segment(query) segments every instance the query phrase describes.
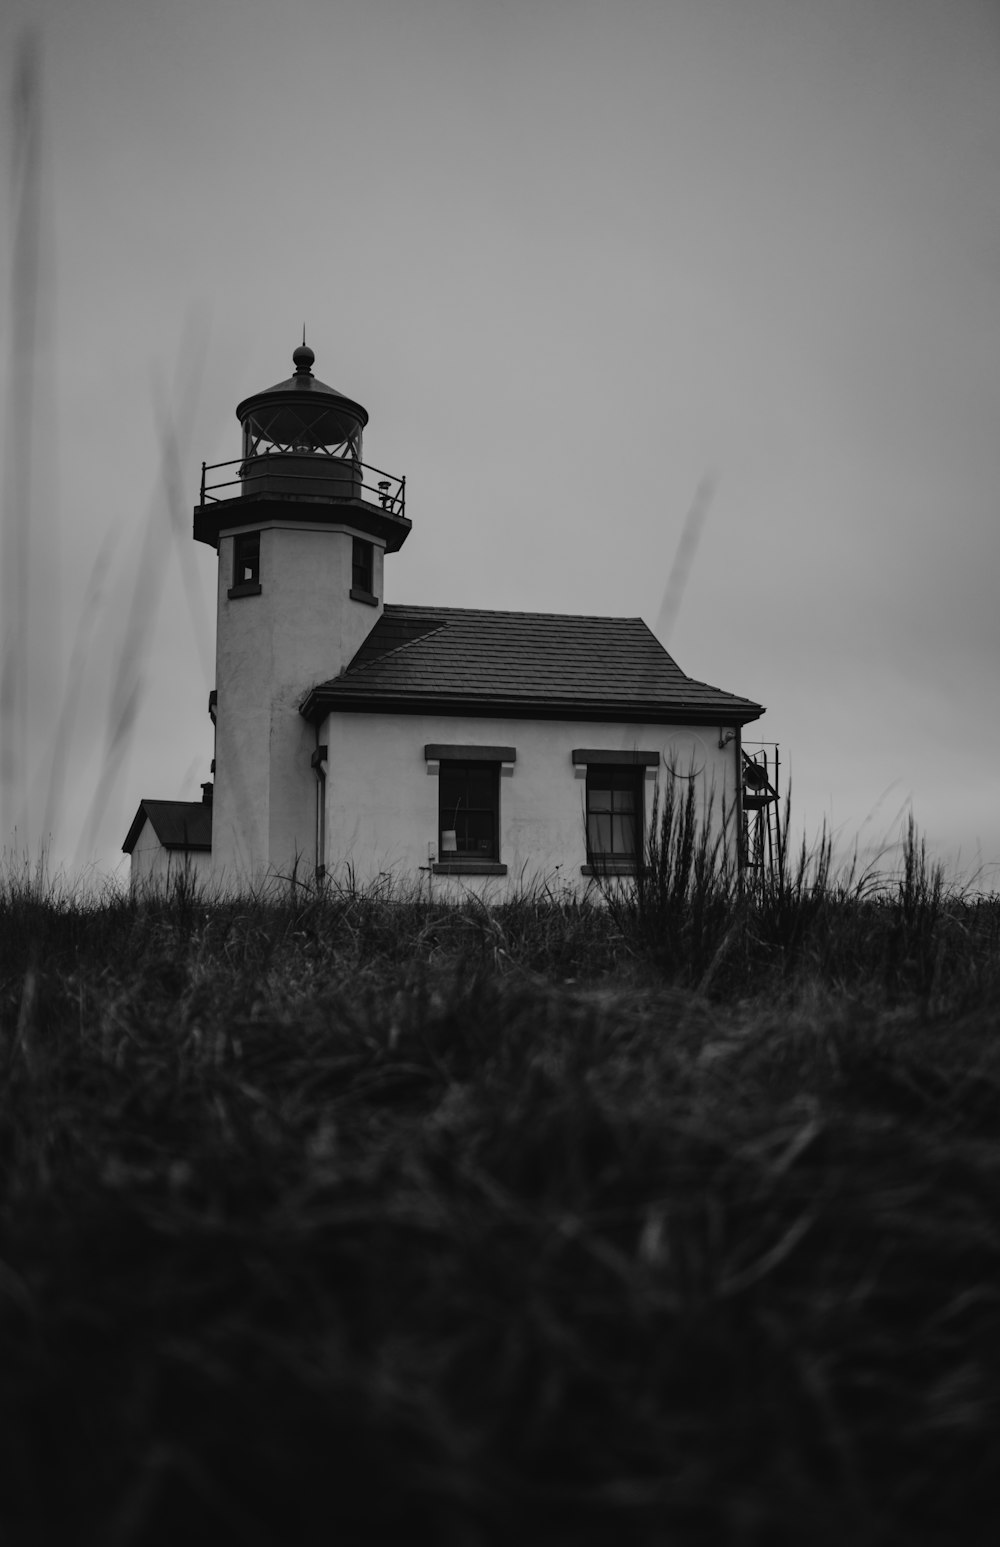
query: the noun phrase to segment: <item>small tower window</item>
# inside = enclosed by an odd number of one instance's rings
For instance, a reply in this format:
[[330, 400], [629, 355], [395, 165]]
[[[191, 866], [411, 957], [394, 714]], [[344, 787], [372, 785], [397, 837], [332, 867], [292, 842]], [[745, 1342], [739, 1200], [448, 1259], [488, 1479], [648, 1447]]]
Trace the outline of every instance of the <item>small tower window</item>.
[[234, 539], [233, 562], [233, 584], [228, 593], [229, 597], [261, 593], [260, 576], [260, 531], [237, 534]]
[[353, 541], [351, 599], [372, 603], [376, 601], [373, 582], [374, 576], [374, 546], [372, 542], [355, 537]]

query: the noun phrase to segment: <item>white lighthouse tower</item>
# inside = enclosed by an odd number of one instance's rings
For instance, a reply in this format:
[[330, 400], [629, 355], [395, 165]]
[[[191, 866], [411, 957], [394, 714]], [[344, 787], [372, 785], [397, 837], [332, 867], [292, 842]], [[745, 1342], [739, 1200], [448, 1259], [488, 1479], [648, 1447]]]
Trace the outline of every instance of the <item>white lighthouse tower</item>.
[[235, 888], [293, 875], [312, 877], [317, 850], [316, 822], [322, 820], [322, 792], [315, 731], [298, 711], [305, 691], [344, 670], [382, 614], [384, 554], [398, 550], [408, 534], [404, 481], [362, 463], [362, 435], [369, 416], [360, 404], [318, 380], [313, 373], [314, 353], [304, 343], [293, 351], [294, 376], [239, 403], [236, 412], [243, 430], [243, 455], [237, 462], [203, 467], [200, 502], [194, 512], [194, 537], [218, 551], [216, 687], [212, 700], [216, 740], [210, 869], [215, 886]]

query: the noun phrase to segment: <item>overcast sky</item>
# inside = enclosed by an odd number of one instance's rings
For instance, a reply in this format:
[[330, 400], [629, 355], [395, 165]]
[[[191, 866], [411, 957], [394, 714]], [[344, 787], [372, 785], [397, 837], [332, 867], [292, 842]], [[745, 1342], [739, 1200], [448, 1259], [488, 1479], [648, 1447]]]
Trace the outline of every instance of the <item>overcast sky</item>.
[[[113, 870], [140, 797], [198, 799], [211, 762], [215, 554], [189, 537], [201, 463], [239, 455], [238, 400], [288, 375], [304, 320], [320, 377], [367, 406], [366, 460], [406, 475], [412, 536], [386, 567], [387, 601], [639, 616], [656, 629], [685, 520], [701, 486], [705, 520], [667, 644], [687, 674], [765, 703], [768, 712], [748, 734], [780, 742], [798, 829], [831, 824], [843, 842], [892, 843], [911, 808], [933, 851], [963, 876], [1000, 861], [1000, 607], [1000, 7], [995, 0], [510, 0], [6, 0], [0, 25], [6, 120], [3, 363], [5, 454], [4, 638], [30, 650], [26, 694], [6, 688], [6, 822], [20, 781], [32, 795], [17, 841], [50, 832], [54, 860]], [[39, 152], [33, 159], [14, 77], [19, 41], [32, 25], [39, 44]], [[12, 521], [30, 512], [30, 551], [19, 559]]]

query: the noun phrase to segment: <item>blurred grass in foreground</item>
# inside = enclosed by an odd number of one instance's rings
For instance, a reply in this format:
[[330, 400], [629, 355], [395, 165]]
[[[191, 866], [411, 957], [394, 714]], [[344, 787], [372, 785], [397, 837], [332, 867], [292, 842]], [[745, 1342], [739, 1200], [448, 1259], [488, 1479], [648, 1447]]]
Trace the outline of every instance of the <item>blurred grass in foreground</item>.
[[[1000, 1389], [1000, 900], [949, 896], [910, 832], [909, 864], [875, 896], [793, 868], [780, 889], [715, 909], [710, 882], [656, 876], [601, 906], [529, 894], [505, 906], [442, 907], [389, 890], [207, 903], [182, 883], [170, 897], [63, 897], [36, 877], [9, 875], [0, 892], [0, 1156], [0, 1324], [4, 1542], [156, 1547], [191, 1536], [219, 1543], [374, 1542], [392, 1532], [440, 1544], [714, 1543], [722, 1544], [969, 1543], [990, 1541], [1000, 1499], [997, 1393]], [[669, 951], [653, 927], [656, 906], [668, 909]]]

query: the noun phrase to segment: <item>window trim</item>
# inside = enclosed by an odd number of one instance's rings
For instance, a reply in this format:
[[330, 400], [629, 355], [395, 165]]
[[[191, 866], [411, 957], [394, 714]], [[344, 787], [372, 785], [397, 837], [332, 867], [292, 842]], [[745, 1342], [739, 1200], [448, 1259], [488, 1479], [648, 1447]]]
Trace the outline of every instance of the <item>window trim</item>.
[[467, 762], [482, 761], [513, 765], [516, 761], [516, 748], [511, 746], [476, 745], [471, 744], [425, 744], [424, 751], [425, 760], [429, 763], [439, 763], [443, 761], [456, 761]]
[[450, 860], [452, 861], [436, 861], [431, 864], [431, 871], [434, 875], [445, 876], [471, 876], [475, 875], [506, 876], [509, 868], [504, 862]]
[[[584, 799], [584, 834], [586, 849], [586, 861], [580, 872], [588, 876], [616, 876], [635, 875], [642, 865], [645, 842], [645, 776], [659, 765], [659, 753], [648, 751], [610, 751], [603, 749], [574, 749], [572, 756], [575, 765], [585, 770], [586, 781]], [[590, 844], [590, 828], [592, 815], [591, 806], [591, 769], [601, 772], [606, 779], [609, 772], [618, 771], [631, 783], [636, 804], [634, 818], [634, 848], [632, 853], [592, 850]], [[610, 788], [613, 815], [613, 796], [616, 785], [613, 776]]]
[[[437, 858], [430, 863], [431, 874], [461, 876], [481, 875], [500, 876], [508, 874], [508, 866], [501, 861], [501, 778], [512, 773], [517, 751], [514, 747], [480, 746], [465, 744], [425, 744], [424, 751], [428, 772], [438, 775], [437, 824]], [[478, 855], [472, 852], [443, 851], [443, 841], [444, 827], [441, 775], [445, 764], [464, 766], [471, 772], [491, 767], [493, 771], [492, 813], [493, 817], [493, 845], [490, 854]]]
[[658, 768], [660, 761], [660, 752], [653, 750], [616, 750], [577, 748], [571, 752], [573, 764], [577, 766], [604, 765], [639, 766], [647, 768]]

